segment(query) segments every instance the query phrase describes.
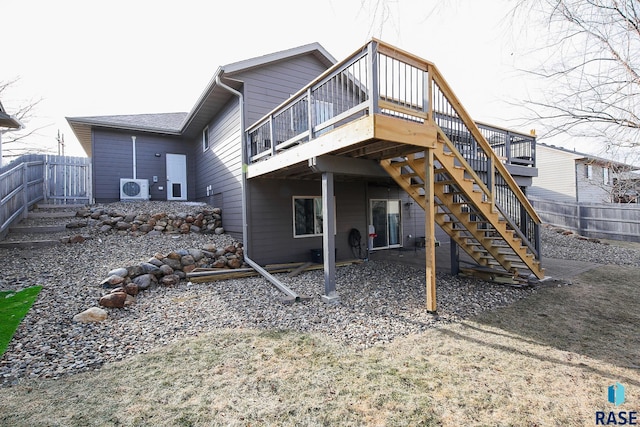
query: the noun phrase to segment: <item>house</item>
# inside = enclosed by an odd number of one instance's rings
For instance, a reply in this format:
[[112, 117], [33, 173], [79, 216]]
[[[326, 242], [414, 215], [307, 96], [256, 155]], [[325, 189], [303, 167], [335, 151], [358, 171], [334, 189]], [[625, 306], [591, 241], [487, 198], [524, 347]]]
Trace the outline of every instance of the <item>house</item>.
[[473, 122], [434, 64], [375, 39], [339, 62], [316, 43], [220, 67], [189, 113], [124, 116], [78, 117], [66, 118], [86, 152], [93, 160], [95, 201], [118, 200], [120, 178], [148, 180], [151, 199], [203, 201], [222, 208], [224, 229], [245, 241], [245, 260], [279, 287], [285, 286], [259, 266], [271, 263], [309, 260], [310, 254], [321, 254], [325, 267], [325, 301], [336, 299], [335, 258], [352, 258], [361, 245], [372, 251], [425, 243], [427, 308], [435, 312], [435, 226], [440, 228], [488, 274], [515, 274], [524, 270], [541, 277], [545, 274], [540, 264], [539, 219], [522, 191], [537, 174], [534, 136]]
[[627, 186], [631, 182], [627, 178], [632, 171], [640, 170], [639, 167], [551, 145], [538, 143], [536, 147], [537, 167], [539, 172], [538, 176], [533, 178], [533, 183], [527, 194], [545, 201], [584, 203], [613, 203], [634, 201], [635, 190], [634, 186]]
[[[0, 128], [18, 129], [23, 127], [21, 122], [15, 118], [9, 115], [5, 110], [1, 102], [0, 103]], [[2, 131], [0, 131], [0, 168], [2, 165]]]

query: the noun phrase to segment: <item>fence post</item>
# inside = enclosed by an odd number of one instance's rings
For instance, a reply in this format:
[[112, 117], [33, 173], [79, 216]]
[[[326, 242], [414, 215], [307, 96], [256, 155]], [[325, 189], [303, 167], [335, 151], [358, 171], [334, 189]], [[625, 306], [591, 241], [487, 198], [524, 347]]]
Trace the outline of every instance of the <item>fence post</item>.
[[50, 156], [46, 155], [44, 160], [43, 169], [43, 190], [44, 204], [48, 203], [49, 196], [50, 194], [49, 190], [50, 186], [49, 180], [50, 170]]
[[22, 198], [23, 208], [22, 217], [23, 219], [27, 218], [28, 214], [28, 205], [29, 201], [28, 190], [28, 163], [26, 162], [22, 164]]

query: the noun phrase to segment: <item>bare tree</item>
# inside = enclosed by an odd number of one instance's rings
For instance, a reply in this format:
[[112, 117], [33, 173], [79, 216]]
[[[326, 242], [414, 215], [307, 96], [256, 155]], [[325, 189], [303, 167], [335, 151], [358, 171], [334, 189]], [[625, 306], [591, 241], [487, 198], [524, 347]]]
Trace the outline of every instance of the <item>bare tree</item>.
[[11, 97], [7, 95], [14, 86], [19, 82], [20, 78], [16, 77], [10, 80], [0, 81], [0, 97], [3, 101], [4, 106], [11, 115], [25, 125], [23, 129], [0, 128], [0, 140], [2, 144], [2, 157], [6, 158], [18, 156], [27, 152], [39, 152], [43, 151], [41, 147], [37, 147], [30, 143], [30, 138], [34, 136], [41, 130], [48, 126], [31, 127], [27, 124], [34, 118], [38, 105], [42, 102], [43, 98], [35, 99], [30, 99], [17, 102], [12, 101]]
[[537, 21], [547, 31], [541, 31], [539, 26], [531, 26], [537, 29], [535, 37], [541, 44], [530, 54], [539, 62], [527, 71], [543, 78], [545, 89], [540, 91], [527, 102], [533, 119], [542, 129], [543, 136], [553, 136], [563, 134], [573, 137], [597, 139], [609, 154], [617, 155], [620, 150], [627, 156], [640, 152], [640, 2], [636, 0], [519, 0], [514, 16], [521, 18], [525, 16], [528, 25]]

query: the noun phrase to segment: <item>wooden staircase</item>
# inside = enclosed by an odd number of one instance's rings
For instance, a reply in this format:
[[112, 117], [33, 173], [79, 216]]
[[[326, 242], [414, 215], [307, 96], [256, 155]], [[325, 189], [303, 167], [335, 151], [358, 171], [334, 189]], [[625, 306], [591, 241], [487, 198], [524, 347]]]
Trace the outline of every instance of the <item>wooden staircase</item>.
[[[534, 244], [525, 237], [518, 225], [518, 218], [509, 218], [496, 202], [496, 185], [487, 185], [487, 172], [494, 170], [474, 160], [475, 170], [442, 129], [438, 128], [435, 147], [433, 151], [434, 162], [433, 171], [433, 196], [436, 209], [435, 221], [481, 268], [498, 273], [508, 273], [516, 276], [527, 270], [539, 278], [544, 277], [544, 271], [541, 267]], [[425, 185], [427, 184], [427, 172], [424, 151], [403, 157], [381, 160], [381, 165], [398, 184], [421, 206], [426, 209]]]

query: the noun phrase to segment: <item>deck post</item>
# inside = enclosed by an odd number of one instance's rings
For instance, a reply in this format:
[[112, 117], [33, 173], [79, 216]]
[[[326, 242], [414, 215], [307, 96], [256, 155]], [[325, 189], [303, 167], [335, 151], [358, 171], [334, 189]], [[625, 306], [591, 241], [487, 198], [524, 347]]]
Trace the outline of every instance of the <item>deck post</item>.
[[321, 299], [327, 303], [331, 303], [338, 302], [339, 298], [336, 292], [335, 273], [336, 266], [335, 263], [335, 221], [334, 214], [335, 210], [334, 191], [334, 178], [332, 172], [323, 172], [322, 177], [322, 204], [323, 226], [323, 248], [324, 270], [325, 292]]
[[450, 237], [450, 274], [453, 276], [457, 276], [460, 272], [460, 267], [459, 248], [457, 243], [453, 237]]
[[437, 309], [436, 298], [436, 268], [435, 245], [435, 217], [434, 182], [434, 157], [432, 149], [425, 149], [425, 180], [424, 184], [425, 198], [425, 234], [426, 290], [426, 303], [428, 312], [435, 314]]

